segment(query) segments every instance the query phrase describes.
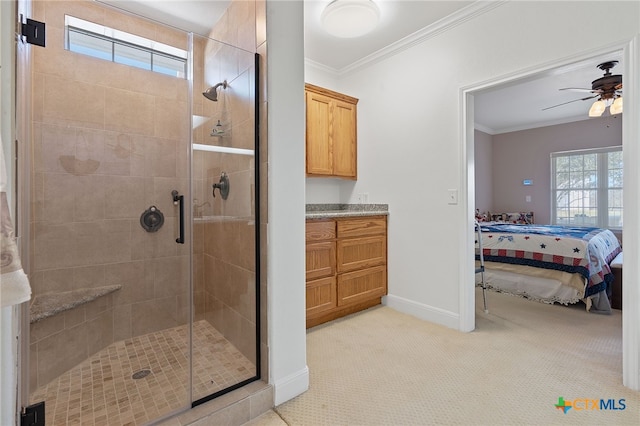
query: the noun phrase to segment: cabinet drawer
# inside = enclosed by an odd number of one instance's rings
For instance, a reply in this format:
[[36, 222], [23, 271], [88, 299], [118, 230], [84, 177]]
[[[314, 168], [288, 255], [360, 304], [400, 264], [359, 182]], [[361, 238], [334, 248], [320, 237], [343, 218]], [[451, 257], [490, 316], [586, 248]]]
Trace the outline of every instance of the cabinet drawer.
[[339, 238], [352, 237], [356, 237], [372, 235], [380, 235], [386, 233], [386, 217], [376, 217], [374, 218], [341, 220], [337, 222], [337, 235]]
[[324, 278], [312, 281], [306, 282], [306, 315], [308, 319], [331, 310], [337, 306], [336, 278], [333, 275], [332, 277]]
[[323, 277], [335, 275], [336, 271], [336, 245], [335, 241], [323, 241], [325, 242], [308, 243], [306, 246], [306, 280], [310, 280]]
[[331, 220], [322, 220], [318, 221], [306, 221], [306, 242], [312, 241], [336, 239], [336, 225], [335, 221]]
[[374, 266], [386, 264], [386, 249], [387, 245], [385, 235], [377, 236], [339, 240], [337, 242], [337, 272], [345, 272], [367, 268]]
[[338, 276], [337, 289], [337, 306], [343, 306], [362, 302], [374, 298], [378, 298], [386, 294], [387, 290], [387, 272], [386, 265], [375, 267], [343, 274]]

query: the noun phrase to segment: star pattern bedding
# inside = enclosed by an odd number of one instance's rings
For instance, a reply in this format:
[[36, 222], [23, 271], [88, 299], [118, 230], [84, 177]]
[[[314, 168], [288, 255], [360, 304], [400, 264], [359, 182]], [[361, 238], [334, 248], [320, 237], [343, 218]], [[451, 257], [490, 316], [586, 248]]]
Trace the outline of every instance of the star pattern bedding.
[[615, 235], [609, 230], [597, 228], [550, 225], [531, 225], [496, 223], [481, 223], [483, 254], [486, 262], [492, 262], [514, 266], [514, 271], [521, 266], [540, 268], [572, 274], [577, 274], [582, 278], [583, 288], [576, 293], [577, 297], [570, 300], [552, 299], [541, 301], [567, 303], [575, 303], [577, 299], [590, 297], [605, 291], [614, 278], [608, 265], [622, 249]]

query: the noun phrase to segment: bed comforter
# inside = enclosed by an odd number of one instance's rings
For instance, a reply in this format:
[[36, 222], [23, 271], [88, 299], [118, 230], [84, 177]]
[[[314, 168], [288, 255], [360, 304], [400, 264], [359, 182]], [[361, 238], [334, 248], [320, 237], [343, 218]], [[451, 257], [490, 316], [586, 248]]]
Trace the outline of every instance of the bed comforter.
[[605, 291], [614, 278], [608, 265], [622, 249], [618, 240], [610, 230], [590, 227], [578, 227], [551, 225], [531, 225], [499, 223], [481, 223], [484, 261], [512, 265], [517, 269], [519, 265], [575, 274], [582, 276], [582, 289], [579, 293], [580, 297], [587, 298]]

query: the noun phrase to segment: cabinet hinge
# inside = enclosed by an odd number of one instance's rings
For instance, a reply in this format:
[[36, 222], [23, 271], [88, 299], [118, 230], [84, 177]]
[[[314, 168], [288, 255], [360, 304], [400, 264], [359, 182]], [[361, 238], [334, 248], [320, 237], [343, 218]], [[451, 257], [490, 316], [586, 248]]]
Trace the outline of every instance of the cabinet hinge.
[[42, 401], [24, 408], [21, 418], [20, 426], [45, 426], [45, 403], [46, 402]]

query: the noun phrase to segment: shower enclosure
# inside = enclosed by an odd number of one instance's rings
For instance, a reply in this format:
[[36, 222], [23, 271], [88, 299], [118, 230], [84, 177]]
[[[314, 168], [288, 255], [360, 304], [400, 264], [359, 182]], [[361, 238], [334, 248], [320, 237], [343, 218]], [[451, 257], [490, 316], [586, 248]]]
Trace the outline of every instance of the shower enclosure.
[[28, 403], [45, 401], [47, 425], [149, 423], [194, 406], [260, 378], [258, 229], [259, 225], [256, 96], [257, 60], [253, 50], [215, 40], [230, 31], [242, 32], [229, 24], [239, 2], [232, 2], [220, 23], [204, 38], [91, 1], [33, 1], [31, 18], [47, 23], [46, 48], [31, 47], [30, 70], [19, 70], [31, 78], [30, 154], [23, 179], [29, 182], [30, 218], [28, 271], [33, 291], [29, 320]]

